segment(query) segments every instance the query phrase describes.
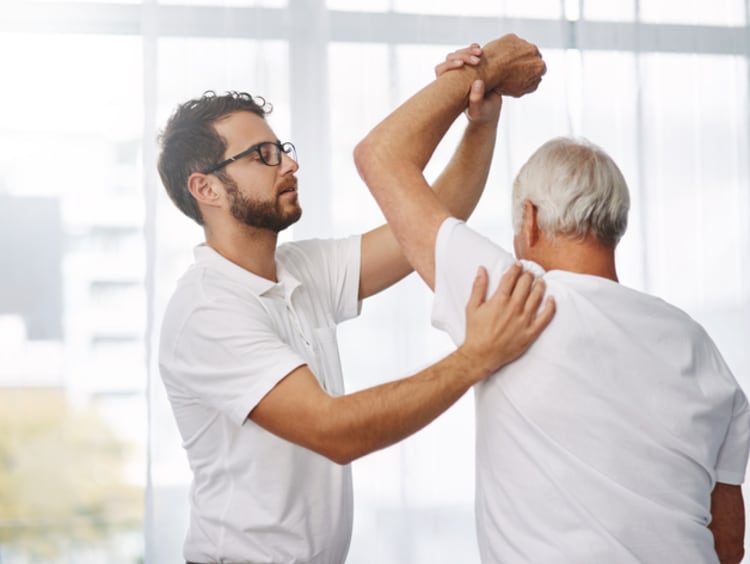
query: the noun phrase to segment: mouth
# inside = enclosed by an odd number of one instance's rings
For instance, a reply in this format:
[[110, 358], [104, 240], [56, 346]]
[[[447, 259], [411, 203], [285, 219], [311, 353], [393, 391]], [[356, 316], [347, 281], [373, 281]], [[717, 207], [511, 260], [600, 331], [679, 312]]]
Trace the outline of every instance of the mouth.
[[297, 186], [295, 185], [291, 185], [282, 189], [279, 193], [279, 195], [290, 194], [297, 194]]

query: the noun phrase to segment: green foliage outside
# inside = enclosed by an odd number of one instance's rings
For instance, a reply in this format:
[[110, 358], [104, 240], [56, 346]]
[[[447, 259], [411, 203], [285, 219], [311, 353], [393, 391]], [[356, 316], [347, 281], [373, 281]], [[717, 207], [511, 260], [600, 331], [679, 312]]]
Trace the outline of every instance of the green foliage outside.
[[60, 390], [32, 390], [26, 389], [0, 389], [0, 545], [41, 560], [59, 557], [64, 547], [97, 545], [106, 541], [113, 532], [140, 529], [142, 524], [143, 504], [143, 490], [125, 482], [123, 470], [129, 459], [128, 446], [116, 438], [93, 409], [82, 410], [72, 409]]

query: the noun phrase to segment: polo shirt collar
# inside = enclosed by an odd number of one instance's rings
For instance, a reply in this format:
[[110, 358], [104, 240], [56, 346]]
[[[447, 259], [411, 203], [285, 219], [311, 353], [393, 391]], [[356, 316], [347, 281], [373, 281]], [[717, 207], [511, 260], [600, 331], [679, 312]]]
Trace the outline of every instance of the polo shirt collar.
[[224, 257], [208, 245], [204, 243], [194, 247], [195, 266], [207, 268], [217, 271], [228, 278], [246, 287], [254, 294], [258, 296], [289, 298], [297, 287], [301, 284], [289, 271], [277, 262], [276, 266], [278, 282], [274, 282], [259, 276], [243, 268]]

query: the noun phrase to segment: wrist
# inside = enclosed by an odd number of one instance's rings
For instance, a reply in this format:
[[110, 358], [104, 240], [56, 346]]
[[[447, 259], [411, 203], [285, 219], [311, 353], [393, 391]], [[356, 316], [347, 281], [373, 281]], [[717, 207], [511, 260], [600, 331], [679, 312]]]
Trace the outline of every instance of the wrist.
[[494, 139], [497, 131], [499, 121], [498, 117], [482, 118], [480, 119], [476, 118], [472, 119], [469, 114], [469, 110], [468, 108], [463, 112], [467, 119], [466, 132], [470, 134], [475, 133], [490, 136]]
[[479, 79], [483, 79], [482, 73], [480, 69], [481, 63], [478, 65], [465, 65], [460, 68], [454, 69], [439, 76], [434, 80], [446, 82], [452, 84], [452, 88], [459, 89], [463, 92], [467, 101], [471, 90], [472, 84]]
[[459, 364], [458, 371], [463, 374], [472, 385], [484, 379], [493, 372], [493, 367], [488, 366], [480, 354], [479, 355], [476, 351], [469, 349], [464, 343], [456, 349], [453, 354]]

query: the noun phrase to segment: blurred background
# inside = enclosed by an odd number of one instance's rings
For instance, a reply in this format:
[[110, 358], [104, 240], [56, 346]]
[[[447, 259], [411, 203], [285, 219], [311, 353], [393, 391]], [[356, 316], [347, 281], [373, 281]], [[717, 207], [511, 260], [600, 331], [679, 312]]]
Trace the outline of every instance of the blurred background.
[[[619, 273], [623, 284], [661, 296], [689, 313], [709, 330], [741, 384], [750, 391], [750, 162], [748, 158], [750, 22], [748, 0], [475, 0], [469, 3], [434, 0], [118, 0], [62, 1], [3, 0], [0, 11], [0, 563], [178, 563], [187, 520], [187, 463], [156, 366], [155, 354], [162, 310], [203, 233], [168, 202], [156, 172], [157, 134], [176, 105], [207, 90], [243, 90], [266, 97], [276, 108], [268, 120], [280, 138], [297, 145], [303, 219], [281, 239], [340, 236], [376, 227], [383, 219], [352, 166], [351, 149], [377, 121], [432, 78], [434, 66], [455, 49], [512, 32], [540, 45], [549, 71], [536, 94], [504, 104], [496, 155], [487, 189], [470, 225], [510, 247], [510, 185], [517, 170], [536, 147], [554, 135], [582, 135], [606, 149], [621, 166], [633, 194], [629, 229], [619, 248]], [[355, 525], [349, 561], [358, 564], [478, 563], [473, 520], [473, 400], [471, 392], [433, 425], [406, 441], [354, 463]], [[448, 338], [429, 326], [431, 295], [415, 276], [365, 303], [361, 317], [338, 328], [347, 389], [362, 388], [418, 370], [452, 350]], [[450, 156], [466, 119], [461, 116], [426, 169], [433, 179]]]

